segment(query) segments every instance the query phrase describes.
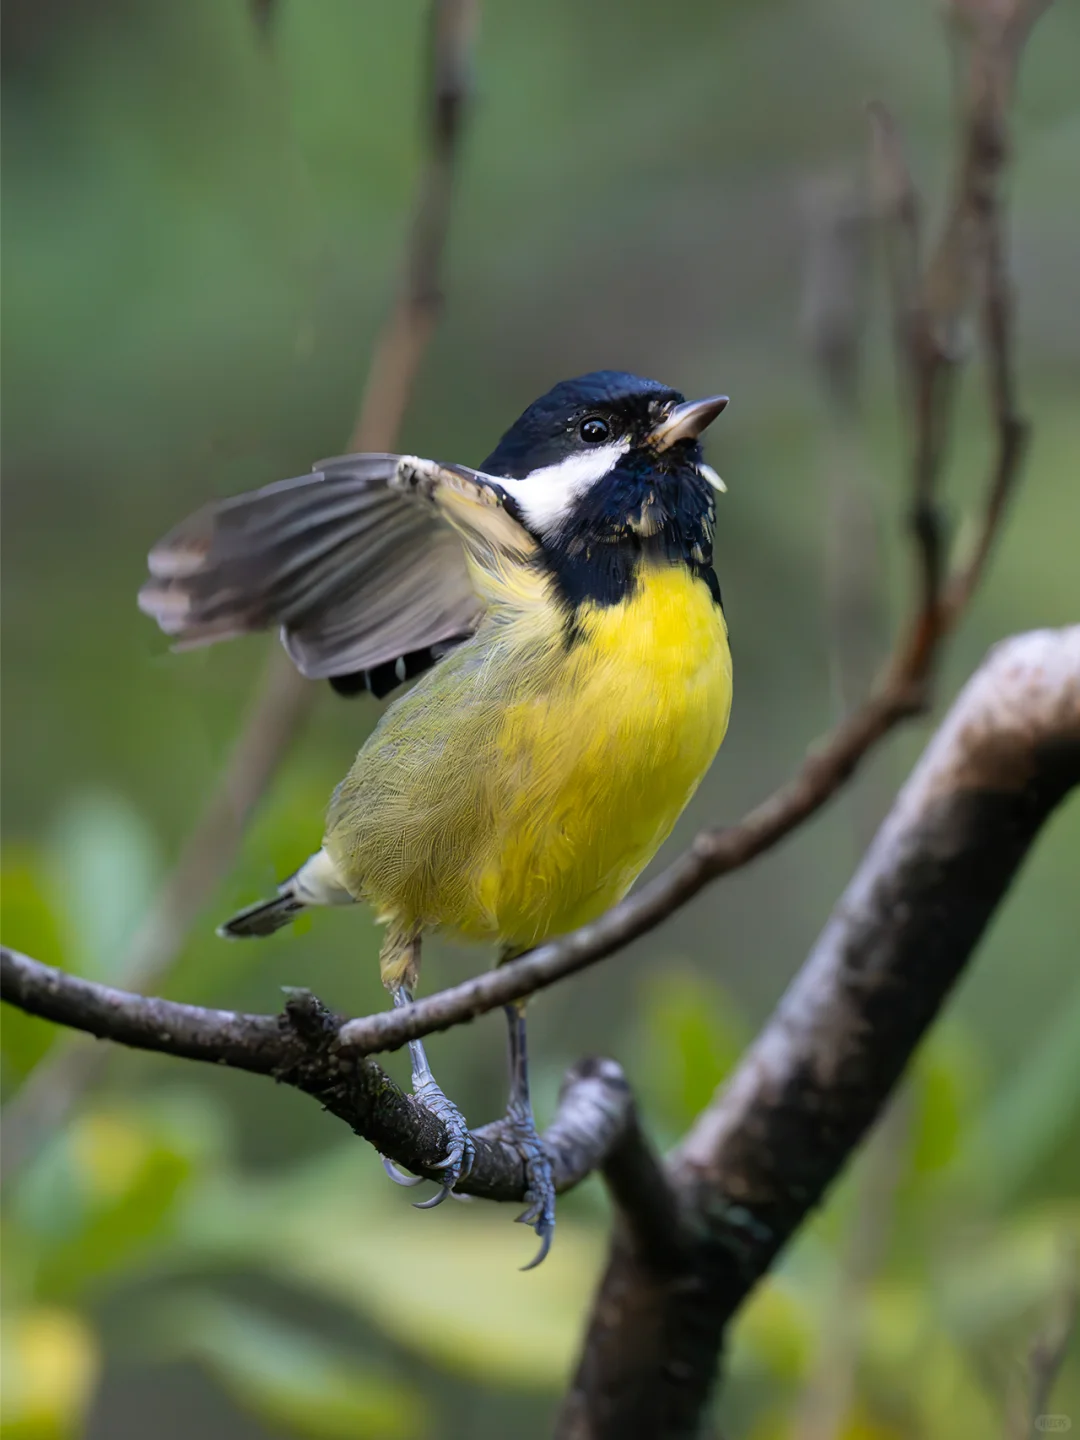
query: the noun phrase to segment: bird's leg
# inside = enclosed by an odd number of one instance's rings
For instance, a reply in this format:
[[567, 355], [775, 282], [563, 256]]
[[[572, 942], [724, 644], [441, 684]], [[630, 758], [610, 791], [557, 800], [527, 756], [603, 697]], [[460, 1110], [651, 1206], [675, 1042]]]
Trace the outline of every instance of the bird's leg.
[[527, 1183], [526, 1194], [527, 1208], [518, 1218], [517, 1222], [532, 1225], [541, 1242], [539, 1253], [524, 1269], [534, 1268], [544, 1260], [551, 1246], [555, 1224], [555, 1190], [552, 1166], [536, 1128], [530, 1097], [526, 1032], [525, 1001], [516, 1001], [505, 1007], [508, 1025], [510, 1072], [510, 1091], [506, 1115], [502, 1125], [524, 1162]]
[[[464, 1117], [434, 1080], [422, 1041], [408, 1041], [411, 1063], [413, 1093], [418, 1101], [445, 1126], [451, 1141], [448, 1155], [435, 1167], [445, 1172], [439, 1193], [427, 1200], [416, 1203], [416, 1208], [429, 1209], [443, 1202], [450, 1194], [456, 1184], [471, 1171], [475, 1153], [474, 1144]], [[412, 1003], [414, 986], [418, 977], [420, 957], [420, 937], [416, 935], [402, 936], [399, 932], [389, 931], [380, 958], [382, 977], [396, 1009]], [[410, 1186], [422, 1183], [423, 1177], [408, 1176], [399, 1171], [389, 1159], [384, 1156], [383, 1163], [389, 1177], [399, 1184]]]

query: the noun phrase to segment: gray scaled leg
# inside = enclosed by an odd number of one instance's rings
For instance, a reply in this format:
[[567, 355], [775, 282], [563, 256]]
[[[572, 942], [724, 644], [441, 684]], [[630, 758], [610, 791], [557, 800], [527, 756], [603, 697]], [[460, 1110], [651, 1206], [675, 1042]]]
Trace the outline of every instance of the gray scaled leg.
[[[468, 1175], [474, 1162], [475, 1148], [464, 1116], [448, 1098], [434, 1079], [421, 1040], [409, 1041], [413, 1093], [418, 1101], [445, 1126], [450, 1138], [450, 1148], [445, 1158], [436, 1166], [444, 1173], [441, 1188], [432, 1198], [416, 1203], [416, 1208], [430, 1209], [443, 1202], [461, 1179]], [[413, 1003], [411, 985], [415, 983], [419, 971], [420, 939], [416, 936], [406, 937], [390, 932], [380, 957], [383, 981], [389, 991], [395, 1009]], [[407, 1176], [400, 1171], [384, 1156], [383, 1164], [388, 1176], [398, 1184], [413, 1186], [423, 1182], [424, 1177]]]
[[539, 1252], [523, 1270], [535, 1268], [546, 1258], [551, 1246], [555, 1225], [555, 1190], [552, 1166], [536, 1127], [530, 1099], [526, 1032], [525, 1003], [520, 1001], [505, 1006], [508, 1025], [510, 1072], [510, 1091], [507, 1112], [501, 1125], [524, 1161], [527, 1183], [526, 1196], [527, 1208], [516, 1220], [533, 1227], [541, 1242]]

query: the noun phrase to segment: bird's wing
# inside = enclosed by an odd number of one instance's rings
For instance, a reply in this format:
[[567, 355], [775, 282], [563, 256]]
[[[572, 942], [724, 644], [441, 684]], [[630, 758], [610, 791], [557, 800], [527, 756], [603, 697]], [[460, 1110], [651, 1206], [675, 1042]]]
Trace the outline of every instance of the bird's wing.
[[[278, 625], [290, 656], [305, 675], [316, 678], [354, 674], [420, 649], [453, 642], [473, 632], [485, 607], [466, 562], [466, 550], [486, 543], [498, 549], [517, 543], [508, 514], [499, 528], [498, 480], [464, 469], [397, 455], [353, 455], [320, 462], [313, 473], [205, 506], [175, 527], [149, 553], [150, 578], [139, 593], [139, 604], [183, 649]], [[460, 516], [464, 509], [475, 510], [483, 542]]]

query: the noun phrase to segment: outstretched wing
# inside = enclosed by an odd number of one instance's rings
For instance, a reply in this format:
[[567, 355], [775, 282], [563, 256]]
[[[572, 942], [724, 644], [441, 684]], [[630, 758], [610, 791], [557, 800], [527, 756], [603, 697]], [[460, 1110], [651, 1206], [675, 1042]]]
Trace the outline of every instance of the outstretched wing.
[[455, 511], [475, 507], [485, 526], [500, 508], [498, 480], [464, 469], [397, 455], [353, 455], [320, 462], [313, 473], [205, 506], [169, 532], [149, 553], [150, 578], [139, 593], [139, 604], [183, 649], [278, 625], [289, 654], [303, 674], [316, 678], [364, 675], [366, 688], [372, 688], [371, 671], [391, 667], [379, 686], [384, 692], [422, 667], [405, 659], [423, 651], [439, 653], [474, 631], [485, 606], [465, 559], [468, 526]]

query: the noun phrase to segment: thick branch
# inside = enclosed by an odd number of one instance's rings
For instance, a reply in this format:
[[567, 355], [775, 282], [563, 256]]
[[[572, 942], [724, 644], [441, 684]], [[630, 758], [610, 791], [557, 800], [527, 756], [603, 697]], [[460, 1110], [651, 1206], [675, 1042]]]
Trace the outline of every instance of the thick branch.
[[[672, 1263], [658, 1282], [655, 1263], [624, 1243], [615, 1245], [561, 1434], [589, 1439], [693, 1436], [711, 1386], [724, 1328], [746, 1295], [833, 1181], [875, 1117], [965, 965], [1041, 828], [1068, 790], [1080, 783], [1080, 626], [1057, 632], [1035, 632], [1001, 644], [967, 685], [904, 788], [808, 960], [728, 1085], [701, 1116], [667, 1167], [684, 1215], [685, 1261]], [[643, 1336], [642, 1295], [648, 1323]]]

